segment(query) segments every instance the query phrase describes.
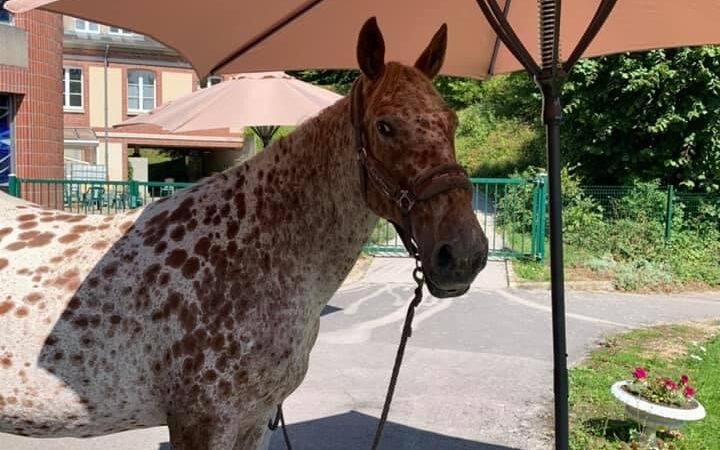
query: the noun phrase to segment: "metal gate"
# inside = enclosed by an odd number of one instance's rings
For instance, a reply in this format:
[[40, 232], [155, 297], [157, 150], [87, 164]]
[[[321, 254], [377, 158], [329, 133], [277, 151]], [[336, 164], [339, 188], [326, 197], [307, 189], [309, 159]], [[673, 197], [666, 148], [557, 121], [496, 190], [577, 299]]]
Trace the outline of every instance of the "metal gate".
[[[545, 249], [546, 185], [545, 176], [532, 180], [513, 178], [472, 178], [472, 205], [479, 222], [488, 238], [490, 256], [497, 258], [530, 258], [540, 260], [544, 259]], [[366, 253], [378, 256], [406, 256], [406, 251], [400, 239], [396, 234], [393, 226], [384, 220], [380, 220], [365, 248]]]

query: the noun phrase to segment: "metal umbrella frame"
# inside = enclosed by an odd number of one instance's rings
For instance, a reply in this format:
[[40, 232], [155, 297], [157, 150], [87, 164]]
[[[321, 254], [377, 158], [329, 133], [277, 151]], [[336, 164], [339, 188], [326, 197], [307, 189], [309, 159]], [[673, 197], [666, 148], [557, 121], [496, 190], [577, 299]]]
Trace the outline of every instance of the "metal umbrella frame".
[[567, 362], [563, 252], [561, 169], [560, 152], [560, 134], [562, 114], [561, 87], [566, 77], [599, 32], [615, 6], [617, 0], [601, 0], [596, 12], [588, 27], [568, 59], [562, 63], [559, 49], [561, 14], [561, 0], [538, 0], [540, 24], [539, 31], [539, 40], [542, 64], [538, 65], [518, 37], [507, 19], [512, 0], [507, 0], [504, 9], [500, 8], [496, 0], [475, 0], [498, 37], [498, 46], [501, 41], [534, 79], [543, 96], [542, 119], [545, 126], [550, 216], [550, 260], [553, 340], [555, 445], [557, 450], [567, 450], [569, 446], [569, 411], [568, 402], [569, 390]]

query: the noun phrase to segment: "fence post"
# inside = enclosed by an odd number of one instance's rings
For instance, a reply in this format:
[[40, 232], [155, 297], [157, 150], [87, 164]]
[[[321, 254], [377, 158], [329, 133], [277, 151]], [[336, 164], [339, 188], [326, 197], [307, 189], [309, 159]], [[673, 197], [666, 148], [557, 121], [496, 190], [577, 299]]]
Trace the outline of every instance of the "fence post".
[[538, 176], [535, 181], [533, 191], [532, 219], [531, 230], [531, 244], [532, 256], [540, 261], [544, 261], [545, 246], [544, 248], [545, 235], [546, 183], [546, 176]]
[[16, 197], [20, 197], [20, 183], [16, 175], [14, 174], [10, 174], [8, 178], [8, 191], [9, 195]]
[[665, 219], [665, 241], [666, 243], [670, 242], [672, 235], [672, 224], [674, 192], [674, 186], [670, 185], [667, 190], [666, 210]]
[[138, 207], [139, 191], [139, 186], [137, 181], [132, 179], [128, 181], [129, 205], [131, 210]]

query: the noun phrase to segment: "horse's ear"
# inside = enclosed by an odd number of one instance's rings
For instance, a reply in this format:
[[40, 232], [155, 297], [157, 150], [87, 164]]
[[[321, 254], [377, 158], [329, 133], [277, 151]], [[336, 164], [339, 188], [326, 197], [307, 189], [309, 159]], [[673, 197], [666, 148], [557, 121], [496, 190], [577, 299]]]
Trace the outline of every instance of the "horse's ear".
[[423, 52], [417, 60], [414, 66], [421, 71], [430, 79], [435, 78], [439, 73], [444, 61], [447, 45], [447, 24], [443, 24], [438, 30], [433, 37], [427, 48]]
[[369, 79], [376, 80], [383, 74], [385, 65], [384, 59], [385, 55], [385, 46], [383, 38], [375, 17], [372, 17], [365, 22], [359, 34], [357, 49], [357, 58], [360, 69]]

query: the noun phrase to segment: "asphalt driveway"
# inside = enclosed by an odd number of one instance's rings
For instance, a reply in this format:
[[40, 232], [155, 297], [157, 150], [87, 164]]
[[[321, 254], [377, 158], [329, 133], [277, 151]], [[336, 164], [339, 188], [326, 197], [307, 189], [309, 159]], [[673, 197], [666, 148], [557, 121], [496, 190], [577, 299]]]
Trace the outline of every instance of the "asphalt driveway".
[[[552, 407], [552, 352], [549, 292], [507, 289], [503, 262], [492, 262], [467, 295], [457, 299], [437, 299], [427, 296], [417, 312], [413, 335], [409, 344], [382, 450], [477, 450], [550, 449], [546, 426]], [[381, 408], [407, 303], [412, 296], [411, 261], [399, 259], [376, 259], [364, 280], [341, 289], [324, 312], [319, 339], [312, 353], [309, 372], [302, 386], [285, 402], [285, 413], [296, 450], [368, 450]], [[675, 320], [720, 318], [720, 299], [709, 295], [651, 296], [610, 293], [568, 292], [567, 297], [569, 362], [575, 363], [604, 336], [637, 326]], [[41, 440], [0, 435], [0, 450], [85, 450], [96, 449], [169, 450], [165, 427], [84, 440], [69, 439]], [[272, 441], [272, 450], [285, 448], [278, 432]]]

